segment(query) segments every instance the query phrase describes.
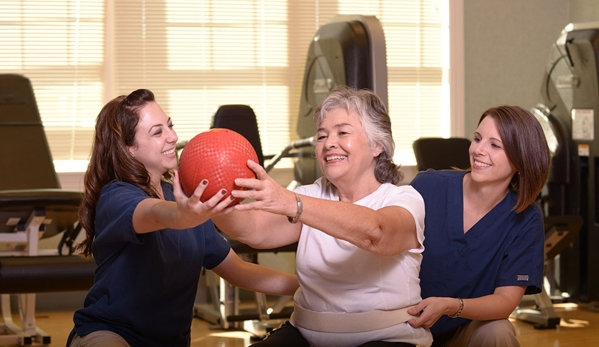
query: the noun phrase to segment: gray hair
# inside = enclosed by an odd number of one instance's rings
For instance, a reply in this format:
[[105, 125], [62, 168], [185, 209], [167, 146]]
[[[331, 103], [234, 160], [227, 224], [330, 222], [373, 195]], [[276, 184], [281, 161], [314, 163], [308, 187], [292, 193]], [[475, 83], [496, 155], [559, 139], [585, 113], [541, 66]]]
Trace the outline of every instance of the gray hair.
[[365, 131], [368, 139], [368, 144], [372, 148], [379, 144], [383, 149], [377, 158], [377, 162], [375, 168], [375, 178], [381, 183], [387, 183], [398, 184], [404, 178], [398, 167], [393, 161], [395, 145], [392, 134], [391, 120], [385, 106], [380, 98], [372, 91], [365, 89], [360, 90], [345, 86], [340, 86], [329, 93], [327, 97], [319, 107], [317, 107], [314, 113], [314, 120], [319, 127], [328, 112], [334, 109], [342, 108], [350, 112], [355, 112]]

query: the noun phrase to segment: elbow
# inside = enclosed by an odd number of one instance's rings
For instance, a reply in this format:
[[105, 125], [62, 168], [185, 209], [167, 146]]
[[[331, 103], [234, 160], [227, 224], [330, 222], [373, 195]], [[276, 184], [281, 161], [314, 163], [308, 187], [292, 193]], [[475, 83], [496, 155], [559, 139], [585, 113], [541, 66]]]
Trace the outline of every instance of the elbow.
[[[221, 231], [229, 237], [229, 241], [233, 249], [235, 250], [237, 242], [238, 243], [245, 245], [255, 249], [263, 249], [266, 247], [263, 247], [264, 241], [256, 237], [256, 233], [252, 233], [248, 235], [242, 235], [233, 233], [229, 233], [226, 231]], [[255, 236], [250, 236], [253, 234]]]
[[244, 244], [252, 248], [257, 249], [267, 249], [271, 248], [268, 241], [270, 240], [264, 235], [266, 234], [262, 232], [252, 231], [248, 231], [242, 234], [230, 235], [233, 238], [239, 242]]
[[391, 257], [396, 256], [402, 253], [403, 253], [404, 250], [396, 247], [392, 247], [388, 245], [374, 244], [368, 249], [367, 250], [374, 254], [378, 256], [385, 257]]
[[289, 279], [289, 284], [285, 289], [283, 293], [283, 295], [289, 296], [293, 296], [299, 287], [299, 282], [297, 276], [295, 275], [288, 274], [287, 276]]
[[414, 237], [415, 241], [407, 237], [399, 237], [391, 232], [390, 231], [386, 231], [382, 228], [375, 228], [362, 239], [361, 242], [356, 244], [357, 246], [370, 252], [378, 256], [391, 257], [399, 255], [410, 249], [414, 248], [414, 242], [419, 245], [417, 238]]
[[518, 304], [514, 305], [510, 305], [505, 307], [503, 313], [502, 311], [499, 318], [502, 319], [508, 319], [517, 308], [518, 306]]
[[378, 256], [394, 256], [400, 254], [403, 250], [398, 247], [399, 246], [388, 241], [384, 236], [382, 229], [378, 228], [367, 234], [357, 245], [357, 246], [370, 252]]
[[266, 246], [264, 241], [257, 240], [248, 238], [246, 239], [240, 238], [238, 241], [252, 248], [257, 249], [266, 249], [270, 247]]

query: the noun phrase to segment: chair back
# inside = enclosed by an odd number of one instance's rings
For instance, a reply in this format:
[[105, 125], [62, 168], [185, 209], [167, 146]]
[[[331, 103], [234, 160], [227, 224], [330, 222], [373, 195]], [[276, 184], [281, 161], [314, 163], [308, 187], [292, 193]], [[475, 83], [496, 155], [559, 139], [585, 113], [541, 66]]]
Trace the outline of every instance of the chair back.
[[445, 169], [450, 169], [454, 167], [461, 169], [467, 169], [470, 167], [469, 148], [471, 141], [466, 138], [456, 138], [425, 137], [417, 139], [413, 143], [413, 149], [417, 164], [418, 171], [426, 170], [430, 168], [438, 170]]
[[31, 83], [29, 79], [23, 76], [15, 74], [0, 74], [0, 190], [61, 188], [54, 166], [52, 156], [40, 115]]
[[259, 131], [256, 114], [249, 105], [232, 104], [230, 105], [221, 105], [213, 117], [211, 128], [224, 128], [232, 130], [244, 136], [252, 145], [258, 157], [259, 164], [264, 167], [264, 155], [262, 149]]

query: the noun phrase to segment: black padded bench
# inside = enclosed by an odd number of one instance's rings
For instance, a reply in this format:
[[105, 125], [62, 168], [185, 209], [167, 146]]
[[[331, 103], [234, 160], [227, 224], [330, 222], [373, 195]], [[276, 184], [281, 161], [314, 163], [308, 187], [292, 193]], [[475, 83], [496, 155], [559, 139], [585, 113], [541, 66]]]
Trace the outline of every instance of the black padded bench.
[[[18, 256], [0, 257], [0, 294], [2, 302], [2, 312], [3, 322], [0, 326], [0, 345], [32, 345], [34, 341], [46, 345], [51, 343], [51, 336], [35, 325], [35, 293], [82, 291], [87, 291], [93, 284], [96, 265], [93, 259], [72, 255], [70, 256]], [[18, 295], [19, 309], [21, 315], [22, 327], [13, 322], [10, 298], [14, 294]]]
[[43, 293], [55, 292], [86, 291], [92, 286], [94, 279], [94, 272], [96, 268], [96, 264], [92, 257], [86, 258], [75, 255], [69, 256], [24, 256], [0, 257], [0, 294]]
[[[68, 191], [57, 188], [33, 189], [0, 190], [0, 244], [4, 245], [0, 253], [0, 295], [3, 321], [0, 325], [0, 345], [30, 345], [36, 342], [46, 345], [50, 343], [50, 336], [36, 325], [35, 316], [36, 293], [87, 291], [93, 283], [96, 265], [92, 258], [88, 259], [75, 255], [64, 255], [60, 248], [48, 254], [38, 248], [38, 240], [63, 233], [62, 243], [66, 236], [75, 236], [74, 231], [80, 231], [80, 226], [77, 222], [77, 213], [83, 193], [76, 191]], [[18, 325], [12, 320], [11, 295], [16, 295], [22, 324]], [[68, 249], [70, 254], [74, 251], [69, 242]]]

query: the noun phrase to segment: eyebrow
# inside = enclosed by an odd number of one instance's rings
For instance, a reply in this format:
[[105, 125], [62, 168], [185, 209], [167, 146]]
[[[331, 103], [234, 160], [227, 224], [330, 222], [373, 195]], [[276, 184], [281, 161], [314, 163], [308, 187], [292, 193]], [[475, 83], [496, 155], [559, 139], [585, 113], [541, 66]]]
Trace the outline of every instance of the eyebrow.
[[[490, 137], [488, 137], [492, 140], [495, 140], [502, 143], [502, 140], [500, 138]], [[483, 137], [482, 136], [479, 132], [475, 131], [474, 133], [475, 137], [477, 134], [479, 137]]]
[[[151, 133], [154, 129], [155, 128], [160, 127], [160, 128], [164, 125], [160, 123], [158, 124], [152, 125], [149, 130], [148, 133]], [[172, 121], [170, 117], [168, 117], [167, 122], [168, 125]]]
[[[344, 126], [348, 126], [353, 127], [350, 123], [341, 123], [334, 125], [333, 128], [339, 128]], [[317, 129], [317, 133], [319, 131], [324, 131], [324, 129], [325, 128], [321, 127]]]

